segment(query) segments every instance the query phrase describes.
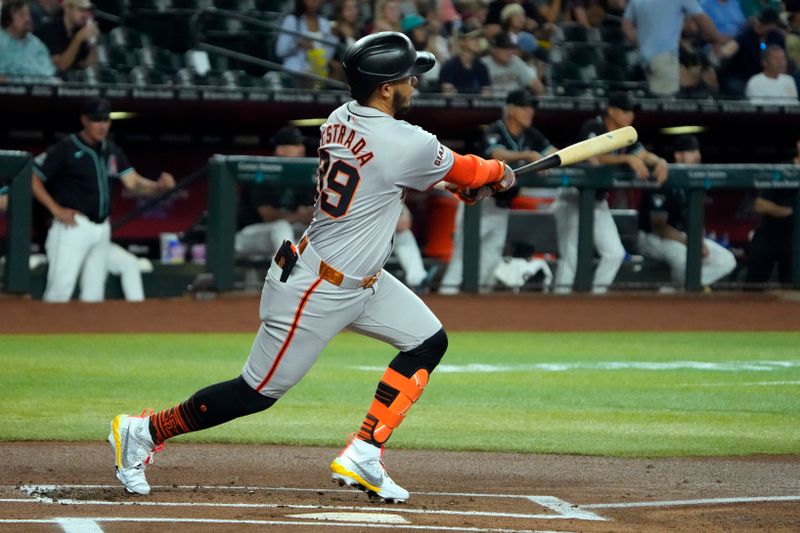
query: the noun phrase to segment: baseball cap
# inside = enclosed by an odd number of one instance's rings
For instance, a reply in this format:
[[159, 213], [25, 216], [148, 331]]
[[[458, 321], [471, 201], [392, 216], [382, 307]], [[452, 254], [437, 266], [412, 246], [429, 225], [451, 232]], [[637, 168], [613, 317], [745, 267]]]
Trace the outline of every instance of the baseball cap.
[[762, 11], [758, 17], [758, 21], [762, 24], [775, 24], [780, 25], [781, 23], [780, 17], [777, 11], [771, 8], [767, 8]]
[[699, 141], [696, 136], [692, 135], [682, 135], [675, 140], [674, 147], [674, 151], [678, 152], [685, 151], [692, 151], [700, 149], [700, 145]]
[[491, 46], [502, 49], [508, 49], [517, 48], [517, 44], [513, 40], [508, 32], [501, 32], [494, 37], [491, 42]]
[[75, 7], [81, 9], [93, 9], [94, 7], [90, 0], [63, 0], [62, 6], [68, 6]]
[[518, 106], [525, 106], [536, 107], [536, 100], [532, 94], [526, 89], [517, 89], [509, 92], [506, 98], [506, 104]]
[[427, 23], [426, 19], [417, 13], [409, 13], [403, 17], [401, 24], [401, 29], [403, 33], [408, 33], [419, 27]]
[[607, 105], [608, 108], [614, 107], [626, 111], [634, 111], [635, 104], [633, 100], [628, 93], [624, 92], [614, 92], [609, 95]]
[[291, 126], [285, 126], [276, 132], [272, 140], [273, 145], [277, 146], [282, 145], [299, 145], [304, 144], [304, 137], [298, 128]]
[[111, 111], [111, 104], [108, 99], [100, 97], [91, 97], [84, 102], [81, 114], [86, 116], [93, 121], [98, 121], [109, 120]]
[[471, 21], [467, 21], [460, 26], [458, 32], [460, 38], [480, 38], [483, 34], [483, 30], [480, 26], [475, 24]]

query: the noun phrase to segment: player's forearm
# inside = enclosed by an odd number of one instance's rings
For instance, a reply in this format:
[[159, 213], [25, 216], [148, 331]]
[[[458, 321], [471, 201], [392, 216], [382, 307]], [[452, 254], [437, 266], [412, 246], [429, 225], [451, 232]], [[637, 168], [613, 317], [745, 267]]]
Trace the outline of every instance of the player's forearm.
[[72, 66], [83, 42], [79, 38], [74, 37], [66, 49], [60, 54], [51, 56], [53, 63], [58, 71], [66, 71]]
[[672, 240], [679, 242], [683, 244], [687, 244], [687, 238], [686, 234], [669, 225], [666, 224], [660, 227], [655, 227], [653, 232], [663, 239]]
[[471, 188], [475, 188], [498, 181], [503, 178], [505, 168], [502, 162], [493, 159], [487, 160], [473, 154], [461, 155], [453, 151], [454, 163], [451, 169], [445, 177], [444, 181], [463, 187]]
[[516, 151], [503, 148], [496, 148], [491, 151], [490, 156], [492, 159], [496, 159], [508, 162], [511, 161], [515, 161], [524, 160], [532, 162], [541, 158], [541, 156], [535, 158], [533, 151]]
[[778, 218], [786, 217], [792, 214], [791, 208], [784, 207], [764, 198], [756, 198], [754, 206], [755, 213]]
[[629, 155], [605, 154], [597, 156], [597, 160], [600, 164], [607, 165], [619, 165], [628, 164]]

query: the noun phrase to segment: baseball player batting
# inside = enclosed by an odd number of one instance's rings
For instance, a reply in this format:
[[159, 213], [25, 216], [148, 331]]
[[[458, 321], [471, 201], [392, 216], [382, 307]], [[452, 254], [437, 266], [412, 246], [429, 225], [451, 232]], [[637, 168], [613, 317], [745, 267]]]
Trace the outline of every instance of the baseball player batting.
[[397, 32], [381, 32], [359, 39], [346, 53], [343, 64], [353, 100], [334, 110], [320, 130], [318, 187], [313, 220], [296, 246], [287, 240], [275, 255], [265, 280], [260, 306], [261, 324], [240, 377], [202, 389], [180, 404], [155, 414], [146, 412], [139, 416], [119, 415], [112, 420], [109, 441], [115, 453], [117, 477], [129, 492], [150, 494], [144, 468], [166, 440], [180, 434], [197, 431], [269, 408], [305, 375], [329, 341], [345, 328], [391, 343], [399, 352], [382, 376], [369, 409], [353, 439], [330, 465], [333, 480], [366, 491], [372, 498], [385, 502], [405, 502], [410, 494], [391, 479], [381, 461], [383, 446], [421, 395], [447, 347], [447, 337], [440, 321], [411, 290], [382, 268], [392, 249], [392, 239], [407, 188], [423, 191], [444, 180], [463, 196], [486, 185], [504, 191], [515, 184], [514, 172], [500, 161], [455, 153], [441, 144], [434, 135], [397, 118], [409, 110], [418, 76], [434, 67], [435, 59], [429, 52], [416, 52], [409, 38]]

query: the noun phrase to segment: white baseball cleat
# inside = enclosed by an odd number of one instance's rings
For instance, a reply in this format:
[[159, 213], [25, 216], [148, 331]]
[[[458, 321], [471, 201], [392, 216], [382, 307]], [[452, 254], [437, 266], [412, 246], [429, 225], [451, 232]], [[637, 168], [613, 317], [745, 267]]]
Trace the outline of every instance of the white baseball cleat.
[[136, 417], [123, 414], [115, 417], [111, 423], [111, 430], [107, 439], [115, 452], [116, 476], [123, 484], [128, 492], [144, 495], [150, 494], [150, 487], [145, 477], [145, 467], [152, 462], [153, 454], [159, 452], [163, 449], [163, 444], [155, 446], [149, 430], [149, 415], [153, 412], [145, 410], [140, 417]]
[[378, 448], [355, 437], [351, 442], [330, 465], [333, 479], [341, 485], [347, 485], [366, 492], [373, 499], [379, 499], [386, 503], [399, 503], [406, 502], [409, 497], [409, 493], [393, 481], [384, 468], [381, 458], [384, 447]]

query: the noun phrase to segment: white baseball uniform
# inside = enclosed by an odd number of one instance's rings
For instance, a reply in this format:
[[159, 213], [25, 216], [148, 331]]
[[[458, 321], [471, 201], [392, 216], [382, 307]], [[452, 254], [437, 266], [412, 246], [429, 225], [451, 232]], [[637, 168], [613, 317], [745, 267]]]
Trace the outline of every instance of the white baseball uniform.
[[[578, 204], [579, 192], [573, 188], [564, 188], [560, 192], [553, 208], [558, 240], [559, 254], [558, 267], [554, 283], [554, 292], [559, 293], [571, 293], [577, 269], [579, 208]], [[598, 190], [594, 210], [593, 242], [600, 259], [594, 274], [593, 293], [604, 293], [613, 282], [625, 256], [625, 251], [607, 201], [607, 191]], [[580, 138], [588, 139], [608, 132], [602, 117], [599, 116], [583, 125]], [[645, 148], [641, 143], [638, 142], [614, 153], [634, 154]]]
[[414, 350], [443, 326], [426, 305], [405, 285], [382, 269], [391, 252], [393, 234], [402, 209], [405, 189], [426, 190], [445, 177], [453, 165], [454, 157], [431, 133], [372, 108], [349, 102], [336, 109], [321, 127], [320, 164], [314, 219], [298, 245], [299, 257], [287, 281], [279, 281], [283, 272], [278, 261], [273, 261], [264, 284], [260, 306], [261, 324], [242, 374], [248, 384], [266, 396], [278, 398], [302, 378], [331, 338], [345, 328], [388, 342], [400, 351]]

